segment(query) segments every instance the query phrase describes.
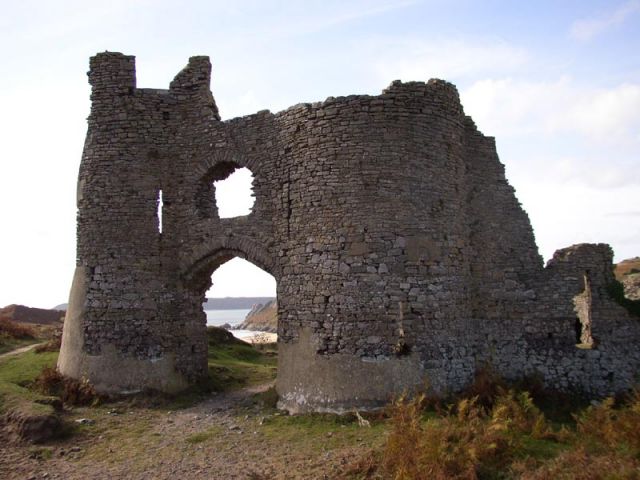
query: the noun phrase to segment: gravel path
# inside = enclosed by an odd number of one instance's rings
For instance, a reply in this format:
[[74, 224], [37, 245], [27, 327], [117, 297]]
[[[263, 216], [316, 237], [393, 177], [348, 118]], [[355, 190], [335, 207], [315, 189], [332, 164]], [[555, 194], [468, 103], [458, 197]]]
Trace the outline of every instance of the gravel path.
[[35, 348], [40, 345], [42, 345], [45, 343], [35, 343], [37, 344], [33, 344], [18, 348], [2, 354], [0, 354], [0, 360], [4, 358], [20, 354], [31, 350]]

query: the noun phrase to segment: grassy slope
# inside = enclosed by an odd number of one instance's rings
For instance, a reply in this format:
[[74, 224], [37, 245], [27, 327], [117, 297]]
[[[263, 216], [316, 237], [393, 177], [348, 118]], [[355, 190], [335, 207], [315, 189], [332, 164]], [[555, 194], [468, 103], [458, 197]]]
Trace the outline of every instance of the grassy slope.
[[622, 281], [623, 277], [633, 271], [640, 271], [640, 257], [633, 258], [627, 259], [615, 265], [614, 272], [617, 280]]
[[52, 352], [36, 353], [32, 350], [21, 354], [0, 359], [0, 414], [5, 412], [9, 408], [19, 408], [23, 411], [38, 413], [48, 413], [52, 410], [50, 406], [42, 405], [34, 402], [34, 400], [44, 397], [28, 387], [34, 381], [45, 367], [54, 367], [57, 361], [58, 353]]
[[208, 361], [211, 386], [218, 391], [226, 390], [248, 385], [265, 383], [275, 379], [277, 359], [275, 346], [269, 346], [259, 349], [232, 336], [229, 332], [209, 326], [208, 331], [209, 348]]
[[[246, 343], [236, 339], [226, 331], [214, 328], [208, 329], [209, 349], [208, 359], [210, 376], [203, 384], [205, 390], [223, 391], [248, 385], [265, 383], [275, 379], [276, 367], [275, 347], [266, 346], [259, 350]], [[42, 396], [30, 387], [45, 367], [52, 367], [56, 365], [58, 352], [37, 353], [30, 351], [25, 353], [0, 359], [0, 415], [8, 408], [20, 407], [26, 409], [42, 412], [51, 408], [33, 402]], [[197, 399], [192, 390], [174, 399], [173, 406], [188, 405]]]

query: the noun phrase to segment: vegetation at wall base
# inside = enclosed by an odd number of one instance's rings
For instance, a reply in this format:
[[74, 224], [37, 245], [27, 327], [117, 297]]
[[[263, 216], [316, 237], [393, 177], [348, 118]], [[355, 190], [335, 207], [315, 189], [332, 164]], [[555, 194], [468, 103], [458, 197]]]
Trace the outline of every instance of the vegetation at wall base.
[[62, 404], [75, 406], [82, 405], [96, 405], [101, 401], [101, 397], [87, 380], [78, 380], [62, 376], [55, 367], [45, 367], [40, 374], [34, 381], [32, 385], [33, 389], [46, 395], [60, 398]]
[[[569, 479], [640, 478], [640, 393], [634, 391], [624, 399], [609, 398], [586, 407], [580, 402], [570, 404], [573, 415], [553, 422], [528, 391], [505, 387], [503, 380], [493, 383], [487, 381], [493, 374], [480, 371], [476, 382], [456, 398], [434, 400], [423, 394], [412, 397], [400, 396], [390, 407], [389, 434], [383, 447], [356, 461], [346, 470], [343, 478], [356, 479], [430, 480], [449, 479], [537, 479], [564, 478]], [[558, 414], [554, 408], [550, 416]]]

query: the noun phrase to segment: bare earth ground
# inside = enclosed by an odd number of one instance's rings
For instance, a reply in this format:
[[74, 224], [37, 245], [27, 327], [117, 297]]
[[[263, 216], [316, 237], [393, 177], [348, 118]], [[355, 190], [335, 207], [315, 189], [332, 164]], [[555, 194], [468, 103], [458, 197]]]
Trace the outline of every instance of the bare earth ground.
[[[251, 398], [254, 394], [267, 389], [270, 384], [210, 396], [189, 408], [173, 411], [166, 408], [133, 407], [123, 402], [90, 408], [76, 408], [64, 417], [77, 426], [77, 431], [68, 438], [37, 446], [17, 442], [6, 432], [0, 433], [0, 479], [308, 479], [335, 479], [344, 467], [384, 440], [381, 427], [366, 428], [353, 424], [344, 425], [326, 420], [301, 420], [257, 407]], [[84, 418], [90, 421], [82, 423], [75, 422]]]

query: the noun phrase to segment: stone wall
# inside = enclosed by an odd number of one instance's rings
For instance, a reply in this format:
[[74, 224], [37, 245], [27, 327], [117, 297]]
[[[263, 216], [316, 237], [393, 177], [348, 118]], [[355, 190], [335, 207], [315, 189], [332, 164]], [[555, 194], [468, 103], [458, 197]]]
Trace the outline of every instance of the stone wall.
[[[492, 139], [481, 134], [463, 110], [455, 86], [440, 80], [392, 84], [378, 96], [356, 95], [297, 105], [275, 115], [267, 111], [222, 122], [209, 88], [211, 67], [207, 57], [193, 57], [166, 90], [136, 89], [134, 57], [104, 52], [91, 59], [92, 108], [78, 183], [78, 264], [67, 315], [59, 368], [66, 375], [89, 378], [100, 390], [111, 391], [151, 388], [176, 391], [206, 375], [206, 320], [201, 305], [215, 269], [234, 256], [245, 258], [275, 276], [278, 285], [279, 363], [277, 387], [283, 407], [292, 411], [333, 410], [381, 405], [395, 392], [429, 383], [438, 390], [462, 388], [479, 365], [488, 361], [509, 378], [538, 372], [550, 386], [602, 395], [631, 386], [640, 358], [633, 345], [640, 335], [640, 322], [608, 298], [605, 286], [612, 278], [611, 252], [606, 245], [579, 245], [558, 252], [544, 269], [528, 218], [507, 182]], [[214, 184], [242, 166], [253, 172], [254, 209], [248, 216], [220, 219], [215, 206]], [[156, 210], [162, 191], [162, 227]], [[593, 340], [577, 347], [583, 334]]]

